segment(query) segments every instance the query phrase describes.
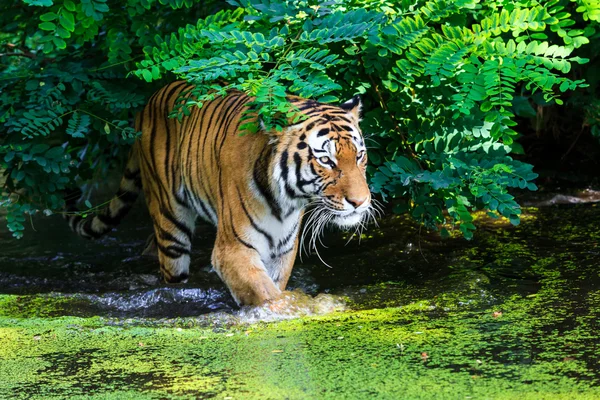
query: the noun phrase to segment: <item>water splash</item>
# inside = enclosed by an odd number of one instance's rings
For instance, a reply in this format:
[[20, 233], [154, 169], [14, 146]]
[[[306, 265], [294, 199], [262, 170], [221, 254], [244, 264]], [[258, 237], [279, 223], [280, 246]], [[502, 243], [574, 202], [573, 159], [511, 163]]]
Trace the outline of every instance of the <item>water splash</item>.
[[284, 292], [282, 296], [274, 301], [264, 305], [253, 307], [243, 307], [235, 313], [240, 323], [252, 323], [262, 321], [268, 322], [310, 316], [328, 314], [337, 311], [342, 311], [346, 310], [346, 299], [341, 296], [321, 293], [315, 297], [306, 294], [299, 290]]

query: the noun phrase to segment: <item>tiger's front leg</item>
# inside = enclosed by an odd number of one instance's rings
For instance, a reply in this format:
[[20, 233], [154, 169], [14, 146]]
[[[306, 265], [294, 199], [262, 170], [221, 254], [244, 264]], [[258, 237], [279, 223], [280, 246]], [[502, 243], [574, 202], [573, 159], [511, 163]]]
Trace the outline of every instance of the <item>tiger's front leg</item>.
[[260, 256], [256, 250], [241, 243], [227, 241], [217, 235], [217, 239], [215, 245], [212, 255], [212, 264], [215, 270], [227, 286], [238, 305], [259, 305], [276, 298], [281, 294], [281, 291], [269, 276]]

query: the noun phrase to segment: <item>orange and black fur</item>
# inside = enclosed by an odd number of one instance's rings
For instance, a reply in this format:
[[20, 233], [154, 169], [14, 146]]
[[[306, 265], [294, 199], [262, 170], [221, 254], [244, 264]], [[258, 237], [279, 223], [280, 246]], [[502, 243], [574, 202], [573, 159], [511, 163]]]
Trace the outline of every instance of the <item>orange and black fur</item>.
[[106, 208], [93, 217], [85, 219], [75, 214], [67, 217], [72, 229], [83, 237], [97, 238], [116, 226], [143, 190], [153, 222], [161, 272], [167, 282], [181, 282], [188, 278], [192, 237], [197, 215], [215, 225], [217, 232], [212, 258], [212, 265], [238, 303], [255, 305], [277, 298], [285, 288], [291, 272], [299, 245], [299, 230], [305, 210], [310, 205], [321, 226], [330, 222], [343, 227], [350, 227], [361, 223], [369, 215], [371, 196], [365, 177], [366, 157], [365, 144], [359, 126], [360, 99], [356, 97], [338, 107], [294, 97], [288, 99], [308, 118], [279, 132], [261, 132], [255, 135], [240, 135], [240, 118], [252, 99], [241, 92], [232, 92], [194, 109], [181, 122], [168, 116], [178, 97], [189, 85], [184, 82], [174, 82], [154, 94], [136, 120], [136, 127], [143, 135], [134, 145], [117, 194]]

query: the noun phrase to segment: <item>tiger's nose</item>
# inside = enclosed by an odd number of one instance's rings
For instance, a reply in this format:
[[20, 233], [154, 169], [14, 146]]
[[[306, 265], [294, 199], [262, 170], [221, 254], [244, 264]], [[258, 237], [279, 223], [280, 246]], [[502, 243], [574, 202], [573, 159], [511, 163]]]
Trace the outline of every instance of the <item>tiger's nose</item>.
[[356, 208], [360, 207], [363, 204], [367, 201], [368, 197], [367, 195], [367, 197], [359, 198], [350, 198], [346, 197], [346, 201]]

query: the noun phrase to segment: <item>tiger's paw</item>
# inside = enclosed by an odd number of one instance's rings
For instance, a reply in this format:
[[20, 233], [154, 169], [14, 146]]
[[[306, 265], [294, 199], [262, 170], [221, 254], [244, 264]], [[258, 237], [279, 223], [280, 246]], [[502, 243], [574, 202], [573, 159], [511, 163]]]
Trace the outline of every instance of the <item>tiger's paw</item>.
[[249, 307], [250, 306], [242, 307], [238, 314], [241, 320], [246, 322], [265, 321], [271, 321], [294, 318], [309, 315], [321, 315], [345, 309], [345, 300], [343, 297], [327, 294], [320, 294], [315, 297], [306, 294], [299, 289], [292, 291], [284, 291], [274, 299], [270, 300], [259, 306]]
[[272, 300], [277, 298], [281, 295], [281, 291], [271, 283], [270, 284], [262, 285], [258, 288], [254, 288], [254, 290], [250, 290], [238, 293], [234, 296], [239, 306], [260, 306]]
[[182, 273], [176, 276], [171, 276], [164, 273], [163, 274], [163, 278], [165, 282], [166, 283], [170, 284], [187, 283], [189, 277], [189, 273]]
[[266, 305], [268, 309], [276, 313], [289, 312], [293, 312], [298, 310], [307, 308], [312, 298], [308, 295], [303, 292], [299, 289], [292, 291], [288, 291], [286, 290], [282, 291], [280, 295], [272, 300], [268, 301]]

